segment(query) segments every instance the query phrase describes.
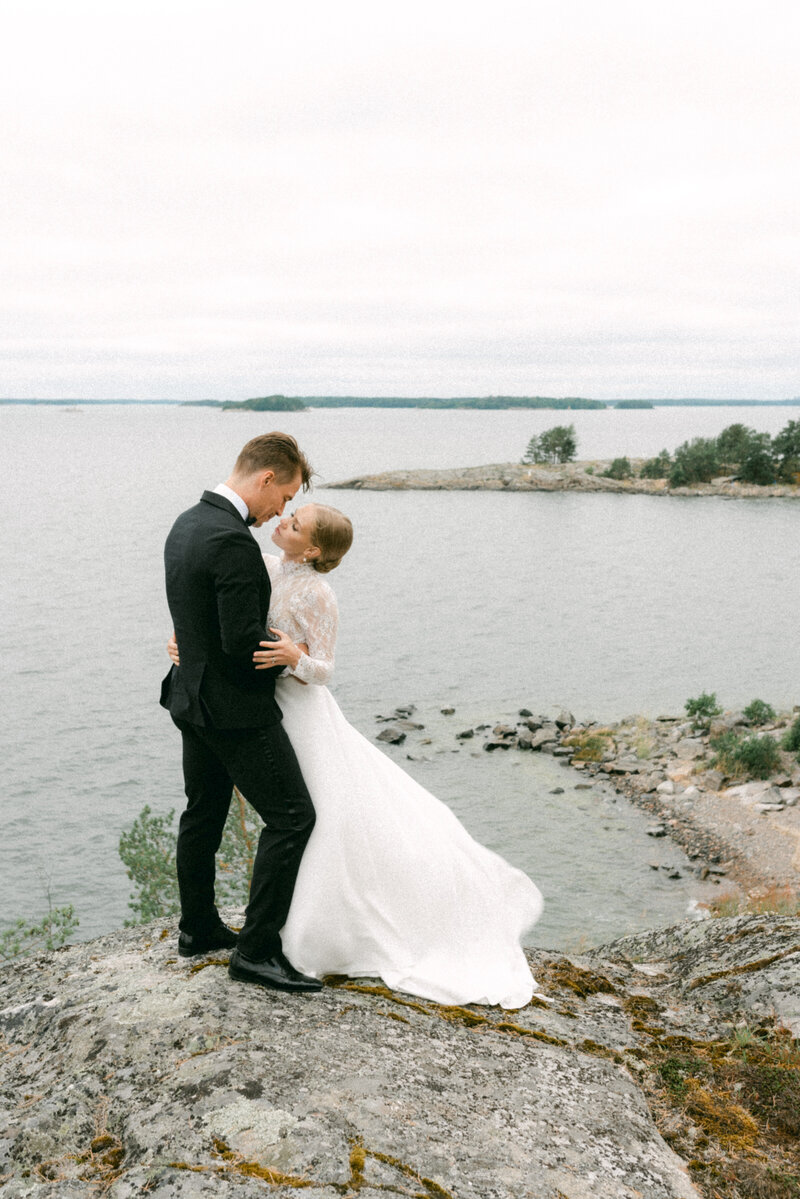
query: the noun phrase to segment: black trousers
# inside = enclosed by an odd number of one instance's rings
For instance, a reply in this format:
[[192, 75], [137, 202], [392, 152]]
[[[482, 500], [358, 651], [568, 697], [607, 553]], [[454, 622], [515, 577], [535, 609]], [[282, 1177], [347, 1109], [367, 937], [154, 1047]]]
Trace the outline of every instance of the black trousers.
[[280, 932], [287, 917], [300, 862], [315, 821], [314, 808], [289, 739], [280, 723], [257, 729], [220, 730], [175, 720], [183, 738], [183, 769], [188, 804], [180, 820], [177, 846], [177, 868], [182, 914], [179, 928], [194, 935], [202, 934], [219, 920], [214, 898], [215, 864], [235, 784], [264, 822], [256, 854], [244, 926], [239, 936], [239, 950], [254, 961], [267, 957], [281, 947]]

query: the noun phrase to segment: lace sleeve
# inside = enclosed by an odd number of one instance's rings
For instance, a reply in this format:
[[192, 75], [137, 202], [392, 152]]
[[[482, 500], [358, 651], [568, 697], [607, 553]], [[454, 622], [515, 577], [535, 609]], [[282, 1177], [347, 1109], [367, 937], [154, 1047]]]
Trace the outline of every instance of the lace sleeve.
[[298, 596], [294, 614], [304, 634], [304, 639], [309, 648], [308, 656], [303, 652], [296, 668], [284, 672], [304, 682], [319, 685], [327, 685], [333, 673], [335, 644], [338, 626], [338, 607], [335, 595], [331, 588], [315, 575], [311, 577], [319, 585], [305, 591], [302, 596]]

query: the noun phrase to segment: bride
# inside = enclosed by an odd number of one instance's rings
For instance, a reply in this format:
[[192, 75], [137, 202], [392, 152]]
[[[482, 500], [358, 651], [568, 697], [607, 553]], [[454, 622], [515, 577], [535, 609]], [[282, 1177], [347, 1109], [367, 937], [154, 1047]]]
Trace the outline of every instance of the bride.
[[[269, 624], [280, 640], [267, 642], [255, 654], [256, 670], [283, 665], [287, 668], [277, 680], [275, 696], [316, 812], [316, 823], [301, 862], [288, 919], [281, 933], [283, 951], [298, 970], [317, 977], [329, 974], [380, 977], [389, 987], [445, 1004], [482, 1003], [517, 1009], [529, 1002], [535, 987], [520, 940], [542, 913], [542, 896], [530, 878], [472, 839], [448, 807], [428, 792], [347, 722], [327, 686], [333, 672], [338, 610], [334, 592], [322, 576], [336, 567], [352, 544], [350, 520], [335, 509], [312, 502], [280, 520], [271, 537], [283, 556], [264, 555], [272, 587]], [[174, 638], [168, 646], [174, 661], [179, 660]]]

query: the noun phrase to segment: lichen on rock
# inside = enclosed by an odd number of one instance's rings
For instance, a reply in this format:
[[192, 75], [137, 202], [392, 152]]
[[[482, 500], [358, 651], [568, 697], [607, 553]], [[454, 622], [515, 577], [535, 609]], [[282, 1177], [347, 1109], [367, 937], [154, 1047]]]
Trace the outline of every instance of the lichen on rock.
[[[800, 919], [748, 917], [686, 925], [625, 939], [579, 958], [531, 950], [532, 966], [548, 997], [513, 1013], [494, 1008], [450, 1008], [392, 992], [377, 980], [332, 979], [319, 995], [290, 996], [230, 981], [223, 956], [192, 963], [176, 957], [174, 928], [162, 939], [160, 925], [127, 930], [20, 963], [0, 973], [0, 1182], [8, 1199], [158, 1196], [249, 1195], [384, 1196], [391, 1193], [434, 1199], [634, 1199], [688, 1199], [701, 1194], [710, 1162], [736, 1160], [741, 1171], [759, 1169], [766, 1089], [784, 1078], [762, 1069], [750, 1108], [746, 1086], [732, 1125], [713, 1142], [717, 1106], [736, 1066], [734, 1032], [755, 1024], [762, 1057], [769, 1037], [785, 1049], [784, 1077], [795, 1079], [790, 1036], [797, 1013]], [[774, 1163], [791, 1161], [780, 1136], [771, 1146]]]

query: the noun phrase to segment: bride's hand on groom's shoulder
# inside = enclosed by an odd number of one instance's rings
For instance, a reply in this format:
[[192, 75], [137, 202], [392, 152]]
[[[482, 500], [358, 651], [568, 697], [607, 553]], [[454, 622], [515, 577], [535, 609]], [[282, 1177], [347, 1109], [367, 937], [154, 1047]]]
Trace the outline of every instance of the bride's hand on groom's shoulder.
[[305, 648], [307, 653], [307, 648], [296, 644], [285, 634], [276, 628], [270, 628], [270, 632], [276, 634], [277, 640], [260, 642], [261, 648], [253, 653], [253, 659], [256, 671], [276, 667], [296, 667]]

